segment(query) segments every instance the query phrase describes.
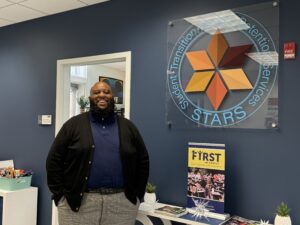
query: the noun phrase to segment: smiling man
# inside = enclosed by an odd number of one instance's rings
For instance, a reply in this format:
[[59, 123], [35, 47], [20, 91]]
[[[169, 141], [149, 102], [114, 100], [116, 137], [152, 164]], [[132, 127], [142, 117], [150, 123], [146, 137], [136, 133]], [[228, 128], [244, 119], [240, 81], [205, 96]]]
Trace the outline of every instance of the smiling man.
[[122, 117], [116, 115], [113, 94], [109, 85], [104, 82], [97, 82], [92, 87], [90, 93], [90, 111], [79, 115], [72, 118], [65, 123], [56, 137], [49, 152], [47, 160], [47, 176], [49, 189], [53, 194], [53, 198], [58, 209], [59, 225], [131, 225], [135, 224], [135, 220], [140, 202], [144, 194], [149, 172], [149, 160], [147, 151], [141, 136], [139, 132], [132, 122]]

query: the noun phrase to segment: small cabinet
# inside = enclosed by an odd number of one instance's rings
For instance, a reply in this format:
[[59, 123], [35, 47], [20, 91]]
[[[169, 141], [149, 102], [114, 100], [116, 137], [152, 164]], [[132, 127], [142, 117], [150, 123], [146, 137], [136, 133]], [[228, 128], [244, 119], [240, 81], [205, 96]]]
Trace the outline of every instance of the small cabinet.
[[29, 187], [29, 188], [12, 191], [0, 190], [0, 195], [3, 199], [2, 212], [2, 225], [36, 225], [37, 221], [37, 203], [38, 189], [35, 187]]

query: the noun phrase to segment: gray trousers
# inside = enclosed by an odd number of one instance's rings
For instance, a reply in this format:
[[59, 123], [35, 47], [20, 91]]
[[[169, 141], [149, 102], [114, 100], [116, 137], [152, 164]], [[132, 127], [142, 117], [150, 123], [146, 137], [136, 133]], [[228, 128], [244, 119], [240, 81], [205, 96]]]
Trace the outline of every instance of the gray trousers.
[[139, 205], [139, 200], [136, 205], [132, 204], [125, 196], [124, 192], [116, 193], [117, 194], [102, 195], [98, 193], [85, 193], [83, 197], [81, 206], [78, 212], [73, 212], [70, 208], [64, 196], [59, 202], [57, 207], [58, 209], [58, 217], [59, 225], [134, 225], [136, 218]]

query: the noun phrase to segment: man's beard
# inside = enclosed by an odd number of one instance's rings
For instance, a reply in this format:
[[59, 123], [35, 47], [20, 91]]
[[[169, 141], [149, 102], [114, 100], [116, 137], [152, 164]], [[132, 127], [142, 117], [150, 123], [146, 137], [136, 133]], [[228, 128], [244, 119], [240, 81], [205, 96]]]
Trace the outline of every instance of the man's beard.
[[90, 101], [90, 112], [97, 118], [107, 118], [114, 115], [115, 109], [115, 103], [113, 98], [109, 100], [107, 108], [103, 109], [101, 109], [92, 101]]

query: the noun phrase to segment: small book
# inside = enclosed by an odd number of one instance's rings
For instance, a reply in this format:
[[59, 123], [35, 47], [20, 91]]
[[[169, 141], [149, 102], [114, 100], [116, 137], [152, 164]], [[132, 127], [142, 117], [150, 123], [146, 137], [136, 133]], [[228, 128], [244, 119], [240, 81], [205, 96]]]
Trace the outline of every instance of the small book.
[[164, 206], [156, 209], [155, 210], [156, 213], [166, 215], [175, 217], [179, 217], [184, 215], [188, 213], [187, 212], [186, 209], [181, 207], [168, 206]]
[[251, 225], [260, 224], [257, 221], [246, 219], [242, 217], [236, 216], [234, 216], [230, 218], [224, 222], [219, 225]]

